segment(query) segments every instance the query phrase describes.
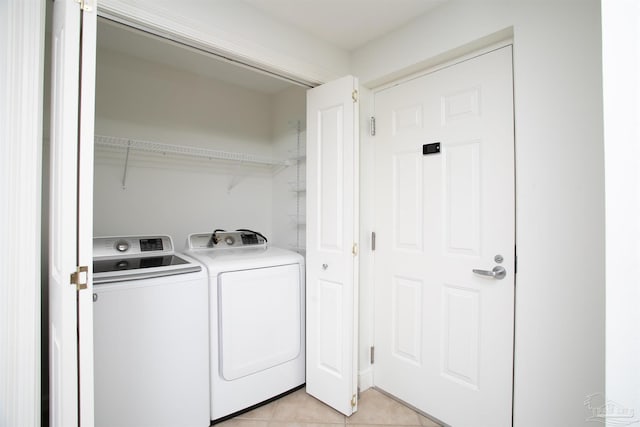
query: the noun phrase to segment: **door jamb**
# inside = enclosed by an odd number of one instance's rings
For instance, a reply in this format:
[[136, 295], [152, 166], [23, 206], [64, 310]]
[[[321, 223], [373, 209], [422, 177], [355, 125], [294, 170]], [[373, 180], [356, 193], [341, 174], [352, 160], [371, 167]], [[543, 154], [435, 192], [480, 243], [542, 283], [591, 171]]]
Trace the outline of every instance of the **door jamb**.
[[513, 38], [509, 37], [497, 42], [472, 51], [438, 63], [414, 72], [409, 72], [411, 68], [405, 69], [408, 73], [402, 74], [393, 80], [376, 86], [371, 89], [374, 95], [379, 92], [384, 90], [410, 81], [466, 61], [505, 47], [514, 44]]

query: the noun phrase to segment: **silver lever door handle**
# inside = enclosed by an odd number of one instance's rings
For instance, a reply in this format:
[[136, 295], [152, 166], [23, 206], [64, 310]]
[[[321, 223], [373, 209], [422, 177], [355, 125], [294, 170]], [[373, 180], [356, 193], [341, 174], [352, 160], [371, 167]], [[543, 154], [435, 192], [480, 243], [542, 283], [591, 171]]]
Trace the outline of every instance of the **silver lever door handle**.
[[495, 279], [500, 280], [504, 279], [506, 276], [506, 270], [504, 267], [500, 266], [496, 266], [490, 271], [486, 270], [472, 269], [473, 273], [483, 276], [490, 277]]

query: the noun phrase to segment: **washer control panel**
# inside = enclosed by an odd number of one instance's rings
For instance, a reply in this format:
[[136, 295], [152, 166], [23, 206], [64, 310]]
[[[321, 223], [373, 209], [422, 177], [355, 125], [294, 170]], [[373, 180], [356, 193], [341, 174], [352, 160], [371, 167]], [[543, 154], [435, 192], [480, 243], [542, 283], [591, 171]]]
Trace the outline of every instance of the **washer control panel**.
[[173, 246], [171, 238], [165, 235], [159, 235], [157, 236], [134, 236], [112, 237], [96, 237], [93, 241], [93, 258], [108, 257], [112, 256], [116, 257], [142, 255], [149, 255], [173, 253]]

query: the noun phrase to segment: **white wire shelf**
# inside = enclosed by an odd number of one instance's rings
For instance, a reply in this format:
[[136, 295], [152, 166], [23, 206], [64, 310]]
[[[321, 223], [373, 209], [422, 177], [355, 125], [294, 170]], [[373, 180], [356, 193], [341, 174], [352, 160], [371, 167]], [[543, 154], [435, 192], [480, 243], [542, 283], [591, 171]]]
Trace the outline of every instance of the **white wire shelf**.
[[[277, 172], [288, 166], [295, 164], [291, 161], [281, 161], [266, 157], [234, 152], [230, 152], [197, 147], [169, 144], [150, 141], [118, 137], [99, 135], [95, 135], [94, 140], [97, 146], [107, 147], [124, 150], [126, 154], [123, 167], [122, 188], [126, 190], [127, 175], [129, 164], [129, 156], [130, 150], [165, 155], [174, 155], [200, 159], [228, 161], [240, 165], [252, 165], [270, 168], [272, 171]], [[229, 192], [243, 179], [244, 175], [239, 170], [235, 170], [229, 182], [228, 187]]]
[[291, 161], [283, 161], [261, 156], [252, 155], [244, 153], [230, 152], [197, 147], [177, 145], [142, 140], [100, 135], [95, 135], [95, 143], [100, 146], [103, 146], [162, 154], [170, 154], [194, 157], [208, 159], [224, 160], [245, 163], [249, 163], [279, 167], [285, 167], [291, 165]]

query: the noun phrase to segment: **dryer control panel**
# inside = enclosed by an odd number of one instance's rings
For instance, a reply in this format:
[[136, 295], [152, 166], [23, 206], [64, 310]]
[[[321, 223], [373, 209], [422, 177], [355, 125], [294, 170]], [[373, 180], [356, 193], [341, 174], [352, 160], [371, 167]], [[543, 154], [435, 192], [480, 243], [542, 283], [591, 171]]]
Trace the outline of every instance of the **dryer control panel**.
[[245, 230], [227, 231], [217, 230], [212, 233], [199, 233], [190, 235], [187, 243], [189, 249], [204, 249], [208, 248], [221, 249], [233, 248], [256, 247], [266, 247], [267, 239], [260, 233], [249, 230]]

